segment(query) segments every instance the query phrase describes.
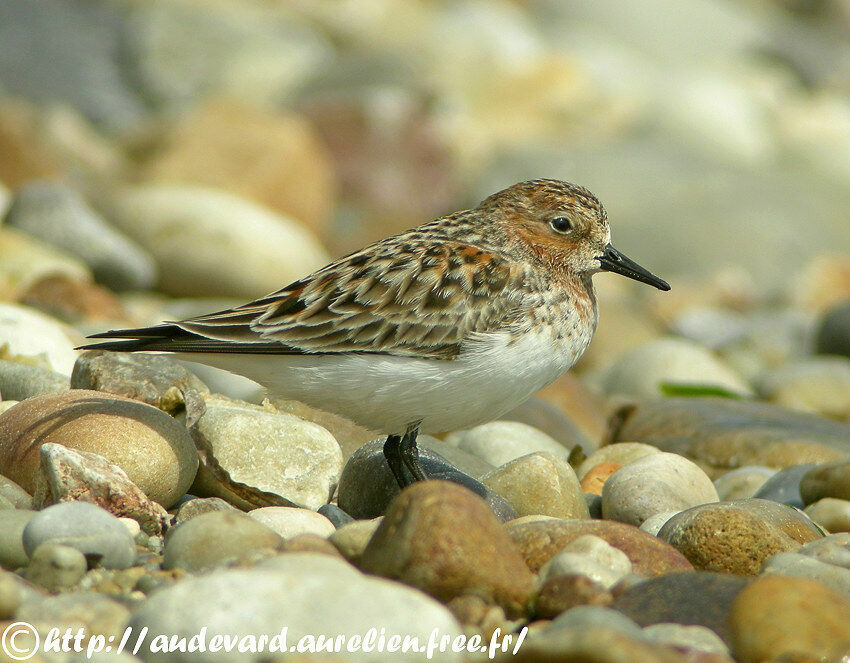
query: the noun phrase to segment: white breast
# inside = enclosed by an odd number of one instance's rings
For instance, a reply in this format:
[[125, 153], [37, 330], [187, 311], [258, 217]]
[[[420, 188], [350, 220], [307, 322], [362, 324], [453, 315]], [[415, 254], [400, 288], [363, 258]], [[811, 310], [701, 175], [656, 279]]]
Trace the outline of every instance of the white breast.
[[594, 328], [589, 325], [583, 325], [559, 340], [550, 327], [527, 333], [512, 341], [507, 332], [482, 334], [467, 344], [460, 356], [452, 360], [420, 359], [371, 354], [297, 356], [287, 355], [246, 355], [214, 354], [181, 356], [188, 361], [197, 361], [243, 375], [263, 385], [276, 395], [301, 401], [318, 408], [340, 414], [368, 428], [387, 433], [402, 433], [411, 422], [421, 421], [422, 432], [439, 432], [468, 427], [498, 418], [556, 379], [573, 365], [589, 344]]

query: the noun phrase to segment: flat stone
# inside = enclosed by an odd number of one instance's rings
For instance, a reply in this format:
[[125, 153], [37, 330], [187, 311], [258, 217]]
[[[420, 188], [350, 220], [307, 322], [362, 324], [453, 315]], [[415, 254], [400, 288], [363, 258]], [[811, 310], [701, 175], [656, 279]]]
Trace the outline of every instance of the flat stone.
[[673, 510], [681, 510], [702, 504], [718, 501], [717, 493], [711, 480], [696, 464], [679, 455], [667, 453], [649, 454], [632, 462], [616, 472], [605, 482], [602, 493], [602, 510], [604, 518], [628, 523], [639, 526], [649, 517], [656, 514]]
[[[260, 634], [279, 635], [282, 625], [287, 626], [287, 642], [294, 643], [306, 635], [326, 633], [345, 637], [348, 642], [354, 635], [361, 636], [377, 624], [388, 633], [410, 634], [425, 643], [434, 628], [453, 639], [461, 633], [460, 626], [448, 610], [433, 599], [416, 590], [397, 583], [360, 574], [343, 561], [320, 555], [310, 555], [294, 560], [294, 554], [278, 556], [275, 563], [289, 563], [288, 568], [262, 568], [242, 570], [219, 570], [201, 577], [185, 580], [151, 595], [143, 605], [134, 612], [129, 624], [137, 634], [143, 626], [149, 629], [149, 638], [159, 634], [189, 638], [206, 626], [210, 632], [230, 633], [240, 638]], [[398, 652], [346, 653], [346, 659], [355, 661], [398, 660]], [[260, 656], [233, 653], [220, 659], [227, 661], [260, 661]], [[173, 660], [173, 654], [146, 654], [145, 663]], [[190, 662], [207, 661], [207, 655], [202, 653], [185, 653], [180, 658]], [[453, 663], [463, 661], [463, 656], [450, 650], [440, 658]], [[234, 610], [234, 605], [251, 605], [251, 610]]]
[[765, 482], [753, 496], [754, 498], [765, 499], [785, 504], [801, 509], [805, 506], [800, 491], [800, 481], [815, 466], [810, 464], [792, 466], [782, 469]]
[[218, 566], [249, 558], [254, 554], [277, 549], [282, 542], [282, 538], [274, 531], [246, 515], [227, 512], [213, 512], [196, 516], [184, 522], [170, 531], [165, 543], [162, 566], [165, 570], [178, 568], [193, 572], [206, 571]]
[[33, 598], [24, 602], [16, 613], [16, 618], [30, 623], [71, 624], [84, 628], [87, 633], [102, 634], [108, 641], [111, 636], [114, 642], [119, 642], [130, 616], [130, 610], [118, 601], [98, 593], [75, 592], [54, 596]]
[[8, 361], [0, 361], [0, 393], [5, 400], [21, 400], [42, 394], [67, 390], [69, 386], [68, 377], [49, 368]]
[[50, 591], [56, 591], [73, 587], [81, 580], [87, 569], [87, 561], [83, 553], [76, 549], [68, 546], [47, 542], [37, 547], [33, 553], [23, 575], [29, 581]]
[[22, 230], [83, 260], [92, 270], [97, 280], [116, 290], [150, 289], [156, 278], [156, 268], [151, 257], [132, 241], [105, 222], [86, 202], [81, 195], [67, 185], [57, 181], [38, 180], [29, 182], [18, 189], [5, 218], [5, 224]]
[[752, 394], [752, 389], [734, 370], [702, 346], [683, 338], [659, 338], [634, 348], [618, 359], [606, 372], [603, 381], [603, 388], [608, 395], [621, 394], [641, 398], [656, 398], [664, 394], [665, 386], [705, 388], [719, 388], [732, 393], [744, 396]]
[[627, 616], [643, 627], [660, 623], [671, 623], [703, 626], [713, 631], [725, 642], [729, 643], [730, 635], [727, 619], [734, 600], [748, 584], [748, 579], [739, 576], [698, 571], [694, 572], [673, 573], [641, 582], [616, 595], [611, 607]]
[[841, 421], [850, 421], [850, 361], [844, 357], [811, 357], [784, 365], [762, 376], [759, 387], [762, 398], [793, 410], [810, 412]]
[[519, 548], [530, 570], [535, 573], [568, 544], [583, 535], [590, 534], [598, 537], [625, 553], [632, 564], [634, 573], [641, 576], [650, 577], [693, 568], [686, 558], [671, 546], [633, 526], [613, 521], [545, 519], [541, 520], [510, 523], [506, 525], [506, 532]]
[[777, 473], [776, 469], [763, 466], [746, 466], [728, 472], [715, 479], [714, 483], [721, 501], [730, 501], [750, 498], [759, 490], [770, 477]]
[[71, 376], [71, 387], [75, 389], [86, 389], [105, 392], [144, 402], [170, 414], [185, 410], [187, 415], [187, 425], [191, 426], [203, 412], [205, 405], [201, 395], [210, 393], [208, 387], [182, 364], [168, 356], [143, 353], [129, 353], [94, 350], [83, 352], [78, 358]]
[[241, 511], [224, 500], [216, 497], [208, 498], [194, 498], [186, 501], [179, 505], [175, 518], [175, 523], [180, 523], [206, 513], [217, 512], [243, 513]]
[[576, 518], [589, 518], [589, 513], [578, 480], [572, 467], [562, 456], [546, 452], [536, 452], [510, 461], [481, 478], [483, 484], [506, 499], [518, 516], [541, 514], [563, 519]]
[[803, 543], [820, 538], [822, 534], [814, 524], [799, 511], [767, 500], [751, 499], [693, 507], [672, 517], [659, 531], [658, 538], [674, 546], [698, 569], [755, 576], [765, 561], [775, 553], [794, 551]]
[[45, 443], [55, 443], [71, 449], [95, 453], [121, 468], [134, 483], [150, 498], [167, 508], [176, 502], [190, 487], [198, 467], [198, 456], [193, 442], [184, 426], [157, 409], [131, 399], [85, 390], [70, 390], [29, 398], [0, 414], [0, 471], [18, 483], [27, 491], [34, 492], [40, 469], [40, 446]]
[[215, 458], [227, 472], [232, 480], [258, 489], [276, 494], [296, 504], [315, 509], [328, 501], [338, 481], [342, 467], [342, 456], [338, 443], [328, 431], [317, 424], [261, 407], [239, 402], [228, 402], [218, 398], [208, 398], [205, 411], [196, 424], [197, 430], [211, 446]]
[[24, 548], [23, 541], [23, 531], [30, 520], [36, 515], [36, 511], [17, 509], [2, 509], [0, 513], [0, 531], [4, 532], [0, 540], [0, 566], [4, 569], [13, 570], [27, 565], [29, 558]]
[[176, 296], [229, 296], [241, 298], [259, 297], [316, 270], [330, 261], [329, 256], [311, 232], [290, 218], [275, 213], [240, 197], [221, 191], [190, 184], [151, 184], [123, 190], [111, 202], [109, 220], [150, 254], [157, 264], [159, 275], [157, 290]]
[[667, 398], [662, 401], [641, 403], [627, 414], [613, 436], [615, 440], [638, 440], [689, 458], [708, 470], [723, 471], [749, 465], [758, 465], [780, 468], [809, 463], [824, 463], [848, 458], [850, 454], [850, 425], [825, 419], [811, 414], [795, 412], [771, 404], [716, 398], [696, 398]]
[[119, 519], [98, 506], [82, 502], [64, 502], [46, 508], [30, 519], [23, 531], [23, 545], [28, 555], [32, 556], [37, 548], [47, 542], [55, 543], [74, 548], [84, 554], [92, 566], [99, 566], [109, 569], [123, 569], [132, 565], [136, 558], [136, 548], [132, 537]]
[[832, 498], [823, 498], [805, 508], [806, 515], [829, 532], [850, 532], [850, 500], [844, 500]]
[[[383, 454], [384, 439], [378, 439], [362, 446], [347, 460], [340, 477], [337, 498], [339, 507], [356, 519], [369, 519], [383, 515], [392, 499], [399, 494], [399, 488]], [[516, 517], [515, 511], [505, 499], [472, 477], [455, 468], [447, 459], [425, 446], [419, 445], [419, 459], [426, 476], [430, 478], [448, 480], [468, 488], [484, 499], [499, 519], [505, 522]]]
[[453, 432], [445, 437], [446, 443], [456, 446], [460, 449], [476, 456], [496, 467], [500, 466], [521, 456], [540, 451], [553, 453], [567, 460], [570, 450], [545, 433], [528, 425], [514, 421], [494, 421], [466, 430]]
[[770, 575], [754, 581], [739, 593], [732, 606], [729, 616], [731, 649], [735, 659], [744, 663], [759, 663], [766, 660], [775, 660], [783, 655], [792, 657], [796, 660], [838, 660], [847, 653], [850, 641], [850, 601], [820, 583], [808, 579], [777, 575]]
[[129, 479], [124, 471], [98, 454], [73, 450], [54, 443], [41, 444], [41, 476], [38, 482], [32, 505], [38, 509], [61, 502], [79, 501], [96, 504], [119, 518], [129, 518], [149, 535], [160, 535], [172, 520], [163, 507], [149, 498]]
[[825, 562], [810, 556], [798, 553], [786, 552], [788, 553], [777, 553], [767, 560], [761, 571], [761, 576], [774, 574], [806, 578], [816, 581], [840, 594], [850, 602], [850, 568], [846, 568]]
[[825, 463], [811, 468], [801, 479], [799, 487], [802, 499], [807, 505], [825, 497], [850, 500], [850, 461], [838, 461], [831, 463]]
[[248, 511], [248, 516], [271, 529], [285, 539], [289, 539], [302, 534], [315, 534], [322, 537], [328, 537], [337, 530], [326, 517], [312, 510], [288, 507], [264, 507]]
[[418, 588], [444, 602], [466, 593], [473, 593], [503, 608], [508, 616], [526, 614], [535, 588], [534, 579], [499, 522], [483, 500], [468, 490], [449, 482], [428, 481], [417, 483], [405, 489], [390, 505], [385, 516], [362, 555], [360, 565], [366, 572], [398, 580]]
[[75, 342], [79, 337], [74, 331], [51, 318], [29, 307], [0, 302], [0, 335], [6, 348], [0, 358], [5, 359], [13, 358], [19, 361], [23, 358], [32, 358], [32, 362], [64, 375], [70, 375], [78, 353], [74, 350]]
[[17, 483], [6, 477], [0, 474], [0, 496], [8, 500], [12, 504], [13, 508], [20, 509], [30, 509], [32, 505], [32, 497], [22, 488]]

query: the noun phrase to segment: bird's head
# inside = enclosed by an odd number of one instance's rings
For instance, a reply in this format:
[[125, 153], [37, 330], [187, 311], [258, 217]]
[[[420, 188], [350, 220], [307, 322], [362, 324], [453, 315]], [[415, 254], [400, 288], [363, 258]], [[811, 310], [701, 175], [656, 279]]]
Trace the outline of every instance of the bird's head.
[[606, 212], [599, 200], [585, 188], [558, 180], [541, 179], [519, 183], [490, 196], [481, 203], [480, 208], [492, 214], [504, 227], [506, 234], [518, 244], [550, 265], [557, 265], [574, 273], [589, 276], [599, 271], [608, 271], [617, 273], [666, 291], [671, 288], [668, 284], [616, 250], [610, 243], [611, 234]]

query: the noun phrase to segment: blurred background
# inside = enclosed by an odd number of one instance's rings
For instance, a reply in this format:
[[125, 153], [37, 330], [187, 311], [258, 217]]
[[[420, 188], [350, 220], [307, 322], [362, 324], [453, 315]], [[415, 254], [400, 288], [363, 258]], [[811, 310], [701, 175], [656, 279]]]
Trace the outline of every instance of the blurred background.
[[772, 336], [756, 367], [743, 358], [735, 366], [747, 376], [788, 358], [809, 331], [814, 316], [850, 294], [850, 4], [839, 0], [648, 0], [644, 2], [527, 0], [255, 0], [0, 0], [0, 207], [7, 210], [0, 234], [0, 298], [40, 307], [89, 331], [111, 323], [146, 324], [265, 294], [364, 244], [465, 206], [517, 181], [544, 176], [585, 184], [607, 205], [617, 247], [674, 285], [665, 296], [610, 275], [599, 276], [603, 325], [584, 365], [670, 330], [716, 350], [731, 338]]

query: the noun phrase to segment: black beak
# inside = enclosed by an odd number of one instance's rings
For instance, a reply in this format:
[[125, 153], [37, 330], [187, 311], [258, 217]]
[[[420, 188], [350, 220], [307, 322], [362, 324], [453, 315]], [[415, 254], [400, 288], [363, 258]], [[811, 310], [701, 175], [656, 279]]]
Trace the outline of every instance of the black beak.
[[627, 277], [653, 286], [663, 291], [669, 291], [670, 287], [668, 283], [654, 275], [618, 251], [609, 243], [605, 249], [603, 255], [598, 258], [600, 262], [602, 270], [618, 273]]

